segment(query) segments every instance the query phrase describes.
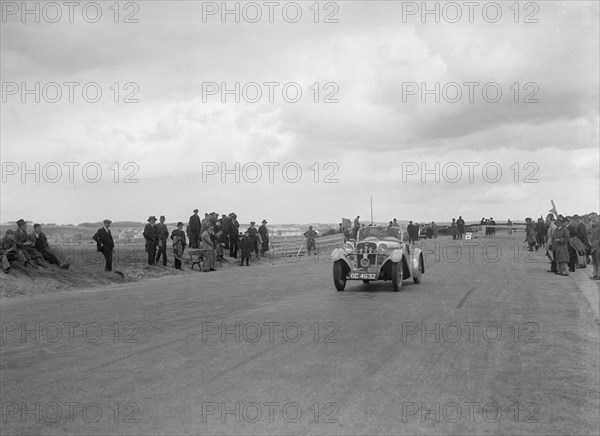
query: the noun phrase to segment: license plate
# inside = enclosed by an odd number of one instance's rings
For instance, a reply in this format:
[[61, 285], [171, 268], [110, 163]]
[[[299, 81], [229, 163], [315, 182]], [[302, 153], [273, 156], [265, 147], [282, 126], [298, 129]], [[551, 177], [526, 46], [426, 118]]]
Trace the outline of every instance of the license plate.
[[350, 279], [354, 279], [361, 280], [359, 279], [366, 280], [376, 280], [377, 278], [377, 274], [373, 273], [366, 273], [352, 272], [354, 273], [350, 273], [349, 277]]

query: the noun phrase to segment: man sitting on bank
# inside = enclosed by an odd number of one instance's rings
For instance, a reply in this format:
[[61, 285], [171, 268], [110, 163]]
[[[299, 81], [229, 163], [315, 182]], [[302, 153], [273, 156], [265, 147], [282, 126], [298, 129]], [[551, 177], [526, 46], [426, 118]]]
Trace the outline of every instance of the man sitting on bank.
[[30, 236], [30, 240], [34, 243], [34, 247], [42, 256], [46, 261], [59, 267], [63, 269], [68, 269], [70, 265], [69, 263], [62, 264], [56, 256], [50, 249], [46, 235], [42, 231], [41, 225], [36, 223], [33, 227], [34, 227], [34, 233]]
[[28, 262], [23, 252], [17, 248], [16, 243], [14, 239], [14, 231], [9, 229], [6, 233], [5, 237], [0, 240], [1, 260], [1, 267], [4, 273], [8, 274], [11, 268], [11, 262], [17, 261], [21, 262], [26, 267]]
[[34, 244], [31, 240], [27, 232], [27, 224], [25, 220], [19, 219], [17, 222], [18, 229], [14, 233], [14, 240], [18, 249], [22, 251], [30, 266], [37, 269], [37, 265], [45, 268], [48, 266], [39, 252], [35, 249]]

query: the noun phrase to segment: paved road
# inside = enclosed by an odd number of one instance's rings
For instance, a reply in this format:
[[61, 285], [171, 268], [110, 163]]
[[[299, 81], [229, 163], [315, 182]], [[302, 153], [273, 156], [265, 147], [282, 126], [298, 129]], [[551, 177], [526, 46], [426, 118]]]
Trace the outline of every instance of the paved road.
[[[334, 291], [330, 264], [305, 257], [295, 263], [230, 268], [226, 271], [160, 279], [102, 289], [23, 300], [2, 302], [2, 345], [1, 354], [2, 434], [573, 434], [599, 434], [599, 383], [598, 320], [573, 279], [551, 275], [541, 252], [525, 259], [522, 251], [516, 261], [513, 242], [505, 237], [482, 254], [481, 247], [492, 239], [480, 239], [470, 258], [467, 246], [444, 239], [428, 242], [427, 269], [421, 285], [408, 280], [400, 293], [391, 292], [391, 283], [350, 282], [344, 293]], [[495, 261], [494, 248], [502, 248], [502, 255]], [[23, 338], [23, 326], [30, 330]]]

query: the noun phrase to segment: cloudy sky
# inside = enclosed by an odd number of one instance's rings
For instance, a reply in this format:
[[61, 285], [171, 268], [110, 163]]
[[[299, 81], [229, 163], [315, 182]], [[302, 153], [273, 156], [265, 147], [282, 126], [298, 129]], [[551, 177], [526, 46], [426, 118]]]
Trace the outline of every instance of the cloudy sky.
[[431, 13], [422, 15], [422, 2], [367, 1], [226, 3], [231, 13], [223, 15], [222, 2], [179, 1], [81, 2], [71, 10], [62, 3], [25, 3], [30, 12], [23, 14], [23, 3], [2, 1], [1, 46], [1, 222], [25, 220], [68, 224], [104, 219], [145, 221], [148, 215], [166, 215], [169, 222], [187, 219], [195, 207], [202, 212], [237, 213], [241, 221], [266, 219], [271, 223], [339, 222], [341, 217], [369, 217], [370, 195], [373, 199], [375, 220], [401, 219], [449, 221], [454, 216], [477, 221], [481, 216], [517, 220], [546, 213], [553, 198], [561, 214], [599, 211], [599, 14], [597, 1], [505, 2], [482, 2], [472, 10], [463, 3], [429, 2]]

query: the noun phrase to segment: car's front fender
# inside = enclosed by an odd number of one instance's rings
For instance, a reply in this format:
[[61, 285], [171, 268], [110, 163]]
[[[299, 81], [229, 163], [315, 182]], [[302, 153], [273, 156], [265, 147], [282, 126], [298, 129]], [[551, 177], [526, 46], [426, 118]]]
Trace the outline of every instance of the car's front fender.
[[413, 276], [418, 276], [420, 269], [419, 261], [422, 256], [422, 252], [420, 248], [415, 247], [412, 252], [411, 255], [411, 262], [410, 266]]
[[396, 249], [390, 254], [390, 258], [392, 262], [396, 263], [401, 261], [403, 256], [403, 251], [400, 249]]
[[336, 261], [341, 260], [345, 262], [349, 268], [351, 270], [352, 270], [352, 266], [348, 258], [347, 254], [344, 250], [339, 248], [335, 248], [330, 255], [330, 259], [335, 262]]

